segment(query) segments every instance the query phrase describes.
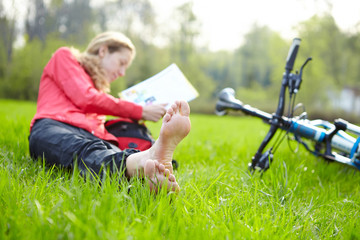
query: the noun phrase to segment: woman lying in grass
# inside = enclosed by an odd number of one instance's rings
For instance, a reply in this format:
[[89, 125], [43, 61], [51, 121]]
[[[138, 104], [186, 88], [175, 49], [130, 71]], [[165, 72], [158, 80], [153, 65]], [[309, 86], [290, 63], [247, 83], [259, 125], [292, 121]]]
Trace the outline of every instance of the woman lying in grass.
[[[29, 141], [30, 153], [33, 158], [44, 158], [47, 163], [72, 168], [76, 161], [80, 171], [84, 173], [90, 171], [94, 174], [99, 174], [103, 170], [120, 171], [130, 178], [136, 175], [147, 178], [150, 182], [150, 187], [155, 190], [159, 186], [166, 186], [168, 190], [179, 191], [179, 186], [173, 174], [172, 161], [172, 156], [177, 144], [190, 132], [189, 105], [183, 101], [177, 101], [167, 110], [165, 109], [166, 103], [143, 106], [116, 98], [108, 94], [110, 83], [120, 77], [124, 76], [135, 55], [135, 47], [127, 37], [117, 32], [105, 32], [95, 37], [90, 43], [85, 52], [81, 54], [78, 50], [62, 47], [56, 51], [44, 69], [40, 84], [37, 106], [37, 111], [31, 123]], [[104, 126], [106, 114], [136, 120], [142, 120], [157, 121], [163, 117], [163, 122], [158, 139], [151, 148], [142, 152], [134, 149], [119, 149], [116, 137], [109, 133]]]

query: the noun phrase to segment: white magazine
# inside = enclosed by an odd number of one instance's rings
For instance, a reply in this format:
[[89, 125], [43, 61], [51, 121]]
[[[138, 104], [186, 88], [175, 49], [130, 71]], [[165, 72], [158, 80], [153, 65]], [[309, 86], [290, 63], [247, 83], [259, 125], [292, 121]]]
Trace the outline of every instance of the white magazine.
[[119, 94], [122, 99], [140, 104], [141, 105], [147, 105], [155, 103], [168, 103], [168, 107], [176, 100], [184, 100], [188, 102], [194, 99], [199, 95], [196, 89], [194, 88], [181, 71], [176, 64], [173, 63], [162, 71], [151, 77], [123, 91]]

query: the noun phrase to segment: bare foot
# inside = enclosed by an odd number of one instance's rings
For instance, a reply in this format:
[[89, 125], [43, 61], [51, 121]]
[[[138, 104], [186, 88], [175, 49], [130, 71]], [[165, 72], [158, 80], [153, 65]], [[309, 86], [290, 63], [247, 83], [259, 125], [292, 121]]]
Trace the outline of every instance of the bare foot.
[[150, 188], [155, 191], [158, 187], [162, 187], [166, 186], [168, 190], [178, 191], [180, 188], [173, 174], [172, 161], [173, 153], [176, 147], [185, 136], [189, 133], [191, 127], [190, 118], [189, 120], [190, 108], [186, 101], [176, 101], [167, 111], [163, 119], [163, 123], [161, 128], [159, 137], [150, 149], [140, 152], [132, 154], [126, 159], [126, 176], [131, 177], [135, 176], [146, 177], [149, 179]]
[[168, 169], [165, 169], [165, 166], [161, 164], [157, 161], [149, 160], [147, 160], [144, 167], [144, 173], [146, 180], [148, 180], [149, 185], [151, 191], [158, 192], [160, 189], [165, 187], [168, 191], [173, 191], [177, 192], [181, 190], [176, 180], [174, 175], [170, 173]]
[[163, 121], [159, 136], [159, 137], [153, 146], [150, 151], [152, 158], [163, 164], [172, 174], [173, 172], [172, 161], [173, 157], [173, 153], [176, 147], [181, 141], [185, 137], [187, 136], [190, 130], [191, 126], [189, 116], [190, 112], [190, 108], [187, 102], [183, 101], [176, 101], [167, 111], [163, 119]]

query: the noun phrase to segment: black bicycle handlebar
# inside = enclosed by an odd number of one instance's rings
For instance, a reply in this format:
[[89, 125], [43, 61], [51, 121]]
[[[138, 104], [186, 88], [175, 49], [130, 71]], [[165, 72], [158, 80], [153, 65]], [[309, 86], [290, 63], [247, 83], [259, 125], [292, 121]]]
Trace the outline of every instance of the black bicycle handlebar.
[[285, 68], [287, 72], [291, 72], [293, 68], [295, 61], [297, 53], [299, 49], [301, 39], [299, 38], [294, 38], [291, 46], [286, 60], [286, 64]]
[[245, 105], [239, 100], [235, 98], [235, 90], [231, 88], [224, 88], [219, 94], [219, 99], [216, 104], [215, 111], [216, 114], [220, 116], [227, 114], [227, 111], [230, 110], [241, 111], [246, 114], [260, 118], [266, 123], [270, 123], [271, 119], [272, 119], [272, 115], [268, 113], [252, 107], [249, 105]]

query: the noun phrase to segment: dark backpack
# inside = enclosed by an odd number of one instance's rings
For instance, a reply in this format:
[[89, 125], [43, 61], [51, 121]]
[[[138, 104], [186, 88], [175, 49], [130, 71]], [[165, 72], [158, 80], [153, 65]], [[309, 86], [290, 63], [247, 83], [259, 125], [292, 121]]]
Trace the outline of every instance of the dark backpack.
[[147, 149], [151, 147], [154, 142], [154, 140], [150, 132], [147, 127], [143, 124], [139, 124], [138, 122], [133, 121], [130, 119], [119, 118], [121, 119], [116, 119], [110, 120], [105, 123], [105, 126], [108, 132], [112, 134], [117, 138], [118, 142], [118, 147], [123, 150], [129, 148], [137, 149], [142, 151]]

